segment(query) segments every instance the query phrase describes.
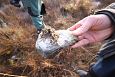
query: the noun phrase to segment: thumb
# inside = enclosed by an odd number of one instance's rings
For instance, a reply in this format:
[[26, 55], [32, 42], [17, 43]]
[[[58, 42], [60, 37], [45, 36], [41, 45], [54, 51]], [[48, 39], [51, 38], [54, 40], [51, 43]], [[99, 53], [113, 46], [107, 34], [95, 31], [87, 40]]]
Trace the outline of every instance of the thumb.
[[91, 42], [87, 39], [83, 39], [81, 40], [72, 46], [70, 47], [75, 48], [80, 47], [86, 45], [90, 43]]

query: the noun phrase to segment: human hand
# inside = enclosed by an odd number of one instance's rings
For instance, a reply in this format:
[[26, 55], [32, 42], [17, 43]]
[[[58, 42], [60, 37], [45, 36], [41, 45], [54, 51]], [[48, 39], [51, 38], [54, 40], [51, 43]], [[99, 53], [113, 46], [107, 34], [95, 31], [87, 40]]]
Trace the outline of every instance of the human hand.
[[107, 18], [109, 17], [103, 14], [98, 14], [100, 15], [91, 15], [81, 20], [77, 23], [68, 29], [69, 30], [71, 31], [73, 35], [77, 36], [79, 40], [76, 44], [71, 47], [74, 48], [82, 46], [90, 43], [92, 43], [102, 41], [106, 39], [111, 35], [113, 30], [112, 29], [111, 22], [109, 18]]

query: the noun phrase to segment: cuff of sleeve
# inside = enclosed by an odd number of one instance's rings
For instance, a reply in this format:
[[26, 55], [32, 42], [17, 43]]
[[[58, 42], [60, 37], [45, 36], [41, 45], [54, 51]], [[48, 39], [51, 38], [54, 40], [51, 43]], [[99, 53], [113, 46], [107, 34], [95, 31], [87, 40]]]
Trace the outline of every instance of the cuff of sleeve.
[[104, 14], [108, 16], [111, 22], [111, 25], [114, 26], [115, 29], [115, 13], [113, 13], [109, 11], [106, 10], [103, 10], [95, 12], [95, 16], [97, 14]]

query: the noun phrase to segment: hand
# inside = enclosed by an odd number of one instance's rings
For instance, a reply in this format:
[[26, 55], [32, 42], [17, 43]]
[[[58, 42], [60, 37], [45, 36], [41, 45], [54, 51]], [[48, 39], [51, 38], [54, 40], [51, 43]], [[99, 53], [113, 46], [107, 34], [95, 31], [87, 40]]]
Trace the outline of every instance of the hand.
[[85, 18], [81, 20], [77, 23], [68, 29], [72, 32], [72, 34], [78, 37], [79, 41], [74, 45], [71, 47], [74, 48], [79, 47], [87, 44], [97, 42], [102, 41], [106, 39], [111, 35], [113, 30], [112, 29], [111, 22], [109, 18], [107, 18], [109, 17], [103, 14], [98, 14], [100, 15], [92, 15]]

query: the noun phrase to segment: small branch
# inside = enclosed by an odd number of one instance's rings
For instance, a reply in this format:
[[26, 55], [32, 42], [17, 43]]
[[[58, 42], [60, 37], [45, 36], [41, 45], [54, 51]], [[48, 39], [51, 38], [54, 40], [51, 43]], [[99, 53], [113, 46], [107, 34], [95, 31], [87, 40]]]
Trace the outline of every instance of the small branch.
[[13, 75], [2, 73], [0, 73], [0, 75], [4, 76], [15, 77], [28, 77], [26, 76], [25, 76]]

